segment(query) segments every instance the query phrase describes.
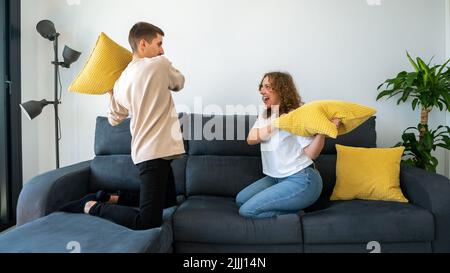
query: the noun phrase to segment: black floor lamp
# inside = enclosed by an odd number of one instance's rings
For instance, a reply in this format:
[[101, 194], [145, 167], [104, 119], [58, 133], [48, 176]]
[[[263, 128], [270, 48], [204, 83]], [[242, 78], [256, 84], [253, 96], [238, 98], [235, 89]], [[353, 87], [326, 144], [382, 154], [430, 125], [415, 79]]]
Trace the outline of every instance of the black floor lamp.
[[62, 89], [59, 72], [59, 66], [67, 68], [78, 59], [81, 53], [72, 49], [67, 46], [64, 47], [63, 54], [64, 62], [59, 62], [58, 57], [58, 37], [61, 33], [57, 33], [53, 22], [46, 20], [41, 20], [36, 27], [37, 31], [45, 38], [53, 42], [54, 50], [54, 61], [50, 62], [54, 65], [54, 101], [48, 101], [44, 99], [40, 101], [32, 100], [19, 105], [30, 120], [39, 115], [44, 107], [53, 103], [55, 116], [55, 141], [56, 163], [56, 168], [59, 168], [59, 151], [60, 129], [58, 110], [58, 106], [61, 102], [61, 94], [58, 95], [58, 81], [59, 83], [59, 88]]

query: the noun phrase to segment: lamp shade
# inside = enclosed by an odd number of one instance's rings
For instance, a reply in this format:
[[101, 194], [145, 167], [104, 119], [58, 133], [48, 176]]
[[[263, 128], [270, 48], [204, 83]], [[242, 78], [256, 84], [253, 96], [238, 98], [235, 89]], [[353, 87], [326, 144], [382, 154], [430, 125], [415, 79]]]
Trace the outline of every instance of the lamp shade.
[[53, 103], [43, 99], [45, 100], [37, 101], [33, 100], [20, 104], [20, 106], [23, 111], [31, 121], [33, 119], [41, 113], [43, 108], [47, 105]]
[[54, 24], [51, 21], [47, 20], [41, 20], [36, 26], [37, 31], [41, 34], [41, 36], [52, 41], [56, 38], [57, 34]]
[[81, 54], [81, 52], [76, 51], [67, 46], [65, 46], [63, 52], [63, 57], [64, 61], [62, 65], [64, 67], [69, 68], [71, 64], [78, 60], [78, 59]]

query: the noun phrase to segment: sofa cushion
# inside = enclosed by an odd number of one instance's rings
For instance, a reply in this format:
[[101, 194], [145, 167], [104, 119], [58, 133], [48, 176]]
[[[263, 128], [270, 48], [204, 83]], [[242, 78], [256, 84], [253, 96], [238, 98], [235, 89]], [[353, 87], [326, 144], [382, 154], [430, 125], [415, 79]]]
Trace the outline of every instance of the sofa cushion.
[[302, 242], [302, 230], [300, 220], [297, 214], [288, 214], [275, 217], [256, 220], [240, 216], [238, 212], [239, 208], [235, 202], [235, 198], [231, 198], [212, 196], [190, 196], [176, 211], [173, 218], [174, 236], [174, 240], [178, 242], [206, 243], [211, 244], [294, 244]]
[[[95, 136], [95, 140], [94, 149], [95, 155], [127, 155], [131, 154], [131, 138], [132, 140], [130, 129], [130, 118], [126, 119], [119, 124], [115, 126], [110, 125], [107, 117], [97, 117], [96, 122]], [[181, 123], [190, 116], [187, 114], [181, 113], [178, 115]], [[185, 149], [187, 152], [187, 141], [184, 141]], [[182, 138], [187, 139], [185, 133]]]
[[433, 252], [431, 242], [416, 242], [384, 243], [380, 243], [380, 249], [375, 249], [372, 245], [368, 244], [370, 242], [365, 242], [363, 243], [354, 243], [350, 244], [346, 243], [338, 244], [304, 244], [304, 252], [307, 253], [429, 253]]
[[130, 155], [111, 155], [107, 156], [96, 156], [92, 161], [90, 167], [90, 193], [100, 189], [113, 190], [130, 190], [132, 191], [139, 190], [140, 181], [138, 168], [133, 163]]
[[172, 232], [171, 219], [175, 206], [164, 210], [164, 221], [162, 227], [145, 230], [132, 230], [101, 218], [83, 214], [76, 214], [60, 212], [56, 212], [23, 225], [12, 230], [0, 236], [0, 252], [15, 252], [66, 253], [70, 253], [73, 249], [68, 246], [69, 242], [78, 242], [79, 244], [81, 253], [106, 253], [129, 252], [133, 253], [140, 252], [168, 252], [172, 250]]
[[260, 156], [260, 145], [248, 145], [246, 139], [251, 128], [256, 120], [256, 116], [222, 115], [209, 115], [191, 114], [180, 119], [181, 125], [183, 129], [183, 136], [188, 142], [188, 155], [210, 155], [233, 156]]
[[121, 123], [115, 126], [110, 125], [106, 117], [97, 117], [96, 122], [95, 136], [95, 140], [94, 149], [95, 155], [113, 155], [117, 154], [120, 155], [131, 154], [131, 142], [130, 123], [130, 119], [126, 119]]
[[336, 179], [336, 184], [330, 200], [351, 200], [355, 199], [372, 200], [387, 201], [408, 202], [401, 191], [399, 178], [401, 158], [405, 149], [403, 146], [390, 148], [370, 148], [352, 147], [340, 145], [336, 145], [337, 152]]
[[322, 209], [327, 207], [334, 189], [336, 180], [336, 155], [337, 153], [335, 145], [337, 144], [346, 145], [357, 147], [376, 148], [376, 130], [375, 126], [376, 117], [373, 116], [349, 133], [339, 136], [335, 139], [330, 138], [326, 138], [324, 147], [319, 157], [315, 160], [316, 166], [320, 173], [323, 181], [323, 189], [320, 197], [316, 202], [304, 211], [313, 211]]
[[[376, 113], [376, 110], [367, 106], [348, 101], [336, 100], [317, 100], [306, 103], [300, 107], [274, 120], [273, 125], [281, 129], [289, 132], [293, 134], [306, 137], [313, 136], [317, 134], [323, 134], [335, 139], [339, 135], [348, 133], [359, 126], [374, 114]], [[330, 121], [334, 118], [338, 118], [342, 121], [338, 128]]]
[[[138, 191], [140, 186], [139, 172], [137, 167], [133, 163], [130, 155], [111, 155], [107, 156], [96, 156], [92, 161], [90, 165], [90, 192], [94, 192], [100, 189], [104, 189], [113, 191], [120, 190]], [[181, 157], [172, 161], [172, 168], [174, 175], [177, 195], [184, 194], [185, 192], [185, 176], [186, 156]]]
[[304, 214], [302, 221], [303, 223], [304, 241], [309, 244], [332, 243], [366, 243], [371, 241], [386, 242], [431, 242], [434, 238], [434, 224], [433, 215], [428, 211], [420, 207], [408, 203], [404, 203], [385, 201], [353, 200], [351, 201], [337, 201], [331, 202], [329, 207], [323, 210]]
[[186, 168], [186, 192], [188, 196], [195, 195], [214, 195], [230, 197], [235, 197], [239, 191], [248, 185], [263, 177], [261, 160], [259, 157], [241, 156], [224, 156], [206, 155], [202, 156], [192, 155], [188, 157]]
[[132, 59], [132, 53], [128, 50], [118, 44], [110, 38], [103, 32], [101, 32], [98, 38], [94, 48], [80, 73], [78, 75], [73, 81], [69, 87], [69, 91], [82, 93], [99, 95], [113, 89], [115, 83]]

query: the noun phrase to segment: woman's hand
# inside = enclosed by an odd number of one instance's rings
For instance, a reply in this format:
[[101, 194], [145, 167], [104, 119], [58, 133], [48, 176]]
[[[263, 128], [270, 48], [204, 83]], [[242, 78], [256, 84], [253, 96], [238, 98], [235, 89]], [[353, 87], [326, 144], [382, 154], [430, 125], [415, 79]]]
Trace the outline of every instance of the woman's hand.
[[275, 129], [271, 124], [261, 128], [252, 128], [247, 138], [247, 143], [250, 145], [254, 145], [269, 140], [272, 135]]
[[323, 148], [325, 142], [325, 138], [326, 136], [322, 134], [317, 134], [316, 136], [315, 134], [313, 141], [307, 146], [303, 149], [303, 151], [310, 159], [315, 160], [320, 154]]
[[341, 124], [341, 119], [339, 118], [334, 118], [330, 120], [332, 121], [331, 122], [338, 128]]
[[270, 125], [263, 127], [259, 130], [259, 137], [260, 137], [262, 141], [267, 141], [271, 136], [274, 130], [273, 124], [272, 126], [270, 123]]
[[[304, 148], [304, 153], [308, 155], [312, 160], [315, 160], [320, 154], [324, 146], [326, 136], [322, 134], [317, 134], [311, 144]], [[330, 121], [338, 128], [341, 124], [341, 119], [339, 118], [334, 118]]]

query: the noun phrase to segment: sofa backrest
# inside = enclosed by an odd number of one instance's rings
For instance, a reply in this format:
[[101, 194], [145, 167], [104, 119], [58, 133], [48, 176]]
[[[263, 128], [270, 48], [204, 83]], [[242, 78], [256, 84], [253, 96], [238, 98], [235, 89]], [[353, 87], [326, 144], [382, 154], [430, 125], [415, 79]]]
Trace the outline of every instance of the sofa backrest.
[[[180, 114], [179, 118], [184, 140], [186, 153], [181, 159], [174, 160], [172, 164], [177, 188], [177, 193], [189, 196], [194, 195], [213, 195], [233, 197], [246, 186], [264, 176], [262, 170], [259, 145], [251, 146], [246, 143], [246, 138], [250, 129], [256, 120], [256, 116], [246, 115], [232, 115], [228, 116], [218, 115]], [[131, 159], [130, 152], [131, 135], [129, 129], [129, 119], [114, 127], [109, 124], [106, 117], [97, 117], [95, 140], [95, 157], [91, 164], [91, 190], [106, 189], [114, 190], [118, 189], [139, 190], [139, 177], [138, 172]], [[311, 209], [321, 208], [327, 204], [335, 185], [336, 143], [349, 146], [366, 147], [376, 147], [375, 117], [372, 117], [353, 131], [334, 140], [327, 138], [322, 153], [316, 161], [316, 165], [322, 176], [324, 187], [321, 197]]]
[[251, 146], [246, 143], [246, 138], [250, 129], [256, 120], [256, 116], [231, 115], [227, 116], [219, 115], [211, 115], [191, 114], [186, 116], [186, 119], [181, 121], [182, 123], [184, 137], [188, 140], [187, 149], [188, 157], [186, 167], [186, 195], [212, 195], [232, 197], [236, 196], [241, 189], [253, 182], [263, 177], [259, 145], [255, 145]]
[[[95, 133], [95, 142], [94, 146], [95, 156], [91, 163], [90, 184], [90, 191], [93, 192], [101, 189], [105, 189], [113, 191], [121, 189], [126, 190], [138, 191], [140, 183], [138, 169], [133, 163], [131, 157], [131, 146], [130, 119], [126, 119], [120, 124], [116, 126], [111, 126], [106, 117], [97, 117]], [[186, 155], [181, 158], [173, 161], [172, 165], [175, 178], [177, 194], [185, 194], [185, 175]]]
[[362, 147], [371, 148], [376, 147], [376, 117], [372, 116], [365, 122], [355, 129], [349, 133], [344, 135], [339, 136], [335, 139], [327, 138], [323, 149], [320, 155], [326, 155], [328, 154], [335, 155], [336, 151], [335, 144], [339, 144], [347, 146]]

